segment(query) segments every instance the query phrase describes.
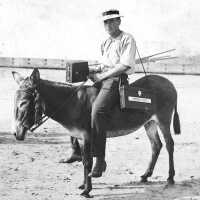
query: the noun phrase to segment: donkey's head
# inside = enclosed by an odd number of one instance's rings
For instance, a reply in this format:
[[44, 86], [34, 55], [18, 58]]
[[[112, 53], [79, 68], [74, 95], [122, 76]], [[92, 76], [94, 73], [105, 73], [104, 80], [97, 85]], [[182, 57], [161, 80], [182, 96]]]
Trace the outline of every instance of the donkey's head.
[[14, 111], [15, 127], [14, 134], [17, 140], [24, 140], [26, 134], [28, 129], [30, 129], [34, 124], [38, 122], [38, 119], [40, 119], [42, 114], [41, 109], [37, 109], [41, 107], [41, 101], [39, 97], [39, 93], [37, 92], [37, 88], [39, 83], [40, 75], [38, 69], [34, 69], [30, 77], [25, 78], [21, 76], [18, 72], [12, 72], [14, 78], [17, 83], [18, 83], [19, 87], [15, 94]]

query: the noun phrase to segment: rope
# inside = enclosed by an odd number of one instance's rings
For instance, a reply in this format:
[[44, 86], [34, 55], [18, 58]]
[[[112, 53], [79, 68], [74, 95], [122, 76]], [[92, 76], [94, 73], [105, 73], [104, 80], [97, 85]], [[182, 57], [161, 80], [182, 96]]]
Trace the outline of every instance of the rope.
[[136, 45], [136, 50], [138, 54], [141, 64], [142, 65], [145, 76], [147, 75], [146, 71], [144, 67], [143, 61], [142, 60], [138, 49]]

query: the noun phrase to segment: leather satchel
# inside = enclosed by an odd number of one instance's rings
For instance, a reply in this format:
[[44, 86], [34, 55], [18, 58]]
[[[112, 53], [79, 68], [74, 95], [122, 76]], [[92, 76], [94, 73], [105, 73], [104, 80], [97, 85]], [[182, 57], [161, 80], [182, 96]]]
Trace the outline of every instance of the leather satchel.
[[120, 105], [121, 109], [137, 109], [145, 111], [152, 111], [156, 109], [155, 105], [155, 94], [153, 91], [129, 85], [125, 84], [127, 85], [121, 85], [119, 89], [120, 97]]

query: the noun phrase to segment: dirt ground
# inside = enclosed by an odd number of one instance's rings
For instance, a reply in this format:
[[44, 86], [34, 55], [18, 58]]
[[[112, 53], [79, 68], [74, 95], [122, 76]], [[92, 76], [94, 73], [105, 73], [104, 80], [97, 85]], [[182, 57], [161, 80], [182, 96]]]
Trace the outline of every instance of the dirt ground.
[[[175, 85], [178, 91], [178, 109], [180, 117], [182, 131], [181, 135], [174, 135], [172, 128], [172, 134], [175, 144], [174, 160], [176, 173], [175, 178], [176, 184], [171, 187], [166, 187], [166, 180], [168, 176], [168, 156], [162, 136], [161, 137], [163, 146], [153, 174], [148, 183], [144, 184], [139, 182], [141, 176], [147, 168], [151, 153], [150, 144], [143, 128], [129, 135], [116, 138], [108, 139], [106, 154], [107, 165], [107, 169], [103, 177], [97, 179], [93, 179], [93, 189], [91, 193], [95, 200], [105, 199], [116, 200], [124, 199], [129, 200], [163, 200], [161, 199], [174, 200], [193, 200], [200, 199], [200, 132], [199, 134], [200, 124], [199, 120], [200, 112], [199, 106], [200, 82], [200, 76], [172, 76], [167, 76]], [[82, 183], [83, 175], [83, 167], [81, 163], [65, 164], [59, 163], [59, 160], [69, 155], [69, 137], [65, 135], [65, 129], [50, 119], [33, 134], [29, 134], [24, 142], [16, 141], [11, 133], [11, 129], [13, 102], [13, 96], [14, 92], [17, 87], [12, 79], [9, 71], [4, 71], [0, 73], [0, 92], [1, 96], [0, 101], [0, 172], [0, 200], [74, 200], [85, 199], [79, 195], [81, 191], [77, 188]], [[47, 78], [51, 79], [50, 74]], [[62, 76], [61, 81], [64, 80]], [[23, 71], [24, 74], [28, 73]]]

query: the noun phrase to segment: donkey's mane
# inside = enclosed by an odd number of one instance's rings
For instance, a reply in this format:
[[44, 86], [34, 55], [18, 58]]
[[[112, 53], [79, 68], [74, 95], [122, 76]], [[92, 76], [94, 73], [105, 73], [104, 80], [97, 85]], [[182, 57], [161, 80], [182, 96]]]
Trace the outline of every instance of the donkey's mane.
[[67, 83], [61, 82], [52, 81], [44, 79], [40, 79], [40, 84], [45, 84], [43, 85], [49, 86], [56, 89], [61, 90], [72, 89], [77, 87], [71, 83]]
[[73, 91], [75, 91], [77, 87], [70, 83], [66, 83], [53, 81], [42, 79], [40, 79], [39, 88], [41, 89], [39, 89], [42, 93], [42, 94], [46, 96], [47, 98], [47, 100], [50, 96], [54, 98], [55, 97], [66, 98], [66, 94], [67, 95]]

